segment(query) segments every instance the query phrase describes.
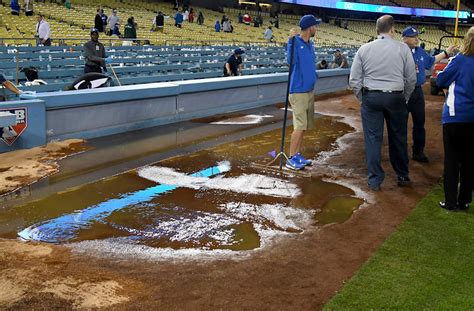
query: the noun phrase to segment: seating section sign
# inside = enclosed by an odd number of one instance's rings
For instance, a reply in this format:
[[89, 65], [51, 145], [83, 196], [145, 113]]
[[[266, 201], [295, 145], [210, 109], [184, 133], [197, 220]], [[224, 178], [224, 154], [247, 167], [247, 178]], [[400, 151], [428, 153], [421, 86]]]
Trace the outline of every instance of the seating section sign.
[[2, 131], [1, 140], [10, 146], [17, 140], [26, 129], [28, 125], [27, 122], [27, 110], [26, 106], [21, 108], [5, 109], [0, 109], [0, 112], [9, 112], [15, 114], [16, 118], [16, 124], [5, 127], [3, 127]]

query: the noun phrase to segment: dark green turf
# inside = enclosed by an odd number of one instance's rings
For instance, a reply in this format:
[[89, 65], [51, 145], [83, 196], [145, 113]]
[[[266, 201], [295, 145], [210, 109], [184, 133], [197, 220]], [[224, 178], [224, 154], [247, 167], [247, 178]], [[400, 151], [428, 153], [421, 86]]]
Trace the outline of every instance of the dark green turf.
[[384, 309], [401, 309], [418, 310], [427, 309], [474, 310], [474, 213], [473, 208], [468, 212], [449, 212], [440, 208], [438, 202], [444, 198], [442, 188], [439, 184], [419, 203], [417, 207], [381, 247], [373, 257], [369, 260], [331, 301], [325, 306], [325, 310]]

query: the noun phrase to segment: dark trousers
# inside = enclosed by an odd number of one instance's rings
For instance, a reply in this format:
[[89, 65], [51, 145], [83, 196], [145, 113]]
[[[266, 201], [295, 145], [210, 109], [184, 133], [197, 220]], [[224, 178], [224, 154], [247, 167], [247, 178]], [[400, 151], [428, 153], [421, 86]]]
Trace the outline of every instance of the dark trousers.
[[381, 164], [381, 152], [383, 140], [384, 124], [385, 119], [387, 123], [390, 162], [398, 177], [408, 177], [407, 127], [408, 112], [404, 97], [401, 93], [363, 92], [361, 112], [363, 126], [365, 145], [366, 160], [368, 169], [368, 183], [373, 186], [378, 186], [383, 182], [385, 174]]
[[425, 101], [423, 91], [421, 86], [417, 86], [412, 94], [408, 103], [408, 110], [412, 117], [413, 126], [412, 133], [413, 140], [413, 144], [412, 148], [413, 154], [418, 154], [424, 152], [425, 142], [425, 137], [426, 137], [424, 125], [425, 123]]
[[[472, 192], [474, 188], [474, 123], [449, 123], [443, 125], [443, 137], [445, 158], [444, 161], [444, 188], [446, 205], [450, 207], [455, 207], [457, 202], [462, 205], [472, 202]], [[460, 181], [460, 187], [457, 186]]]
[[84, 68], [84, 73], [88, 73], [93, 72], [102, 73], [102, 68], [99, 66], [91, 66], [86, 64]]

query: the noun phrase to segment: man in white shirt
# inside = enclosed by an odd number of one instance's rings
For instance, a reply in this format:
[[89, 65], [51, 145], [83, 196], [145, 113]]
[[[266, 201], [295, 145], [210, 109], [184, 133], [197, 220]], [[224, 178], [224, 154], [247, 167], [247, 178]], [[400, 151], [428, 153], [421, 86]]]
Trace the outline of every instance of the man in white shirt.
[[51, 46], [50, 33], [50, 28], [48, 23], [43, 17], [43, 15], [39, 14], [37, 16], [38, 23], [36, 25], [36, 29], [38, 36], [38, 45], [43, 44], [41, 45], [47, 46]]

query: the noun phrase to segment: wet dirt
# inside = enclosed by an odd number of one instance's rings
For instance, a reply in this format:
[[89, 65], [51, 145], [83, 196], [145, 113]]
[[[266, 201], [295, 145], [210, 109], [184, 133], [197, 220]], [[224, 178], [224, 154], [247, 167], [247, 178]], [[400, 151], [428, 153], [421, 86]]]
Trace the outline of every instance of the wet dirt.
[[[351, 190], [342, 186], [326, 182], [316, 177], [306, 178], [290, 177], [277, 173], [265, 173], [250, 165], [254, 161], [264, 163], [272, 159], [268, 152], [279, 148], [280, 130], [274, 130], [209, 149], [161, 161], [148, 169], [159, 169], [161, 180], [165, 174], [163, 168], [173, 169], [173, 174], [180, 174], [179, 178], [186, 179], [195, 171], [207, 171], [210, 164], [228, 162], [230, 167], [223, 172], [212, 174], [220, 179], [203, 187], [202, 181], [195, 178], [198, 183], [187, 185], [176, 185], [172, 182], [154, 182], [153, 178], [143, 176], [141, 169], [107, 178], [94, 183], [60, 192], [24, 205], [4, 209], [0, 222], [0, 238], [16, 238], [19, 234], [23, 239], [56, 243], [66, 243], [106, 239], [118, 241], [127, 245], [141, 245], [155, 248], [188, 249], [224, 249], [236, 251], [251, 250], [268, 243], [262, 237], [282, 233], [303, 233], [311, 219], [315, 218], [314, 224], [341, 223], [349, 219], [353, 211], [364, 202], [360, 199], [355, 201]], [[302, 150], [307, 157], [315, 158], [320, 151], [334, 149], [335, 140], [352, 130], [349, 126], [330, 117], [318, 117], [316, 128], [307, 132], [305, 138], [313, 147]], [[286, 194], [288, 185], [294, 188], [293, 194]], [[242, 120], [241, 116], [231, 120]], [[327, 205], [331, 212], [325, 211]]]
[[[47, 308], [98, 307], [112, 309], [294, 309], [314, 310], [321, 308], [377, 249], [410, 212], [416, 204], [441, 177], [443, 159], [440, 120], [442, 105], [442, 97], [426, 96], [426, 119], [427, 141], [426, 152], [430, 158], [430, 164], [410, 163], [410, 174], [414, 185], [410, 188], [400, 188], [396, 186], [396, 177], [389, 165], [386, 144], [383, 150], [383, 163], [387, 176], [381, 192], [373, 193], [369, 192], [366, 185], [363, 139], [360, 129], [359, 105], [352, 95], [341, 94], [317, 98], [316, 110], [324, 114], [341, 116], [357, 128], [356, 132], [347, 134], [339, 142], [345, 149], [321, 156], [312, 168], [312, 173], [328, 181], [351, 187], [358, 194], [362, 194], [368, 203], [354, 213], [350, 219], [341, 224], [328, 224], [274, 243], [264, 251], [257, 251], [246, 257], [235, 259], [224, 258], [212, 261], [198, 260], [190, 261], [154, 262], [92, 257], [81, 253], [71, 253], [70, 249], [61, 246], [19, 242], [11, 240], [0, 240], [0, 267], [2, 274], [0, 304], [4, 309]], [[23, 250], [37, 247], [50, 248], [51, 252], [42, 251], [41, 256]], [[316, 149], [305, 140], [306, 149]], [[58, 289], [58, 282], [70, 290]], [[79, 289], [80, 295], [73, 294], [71, 289]], [[98, 287], [106, 290], [96, 291]], [[95, 299], [88, 299], [94, 294]]]

